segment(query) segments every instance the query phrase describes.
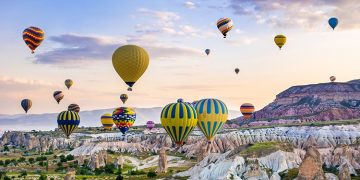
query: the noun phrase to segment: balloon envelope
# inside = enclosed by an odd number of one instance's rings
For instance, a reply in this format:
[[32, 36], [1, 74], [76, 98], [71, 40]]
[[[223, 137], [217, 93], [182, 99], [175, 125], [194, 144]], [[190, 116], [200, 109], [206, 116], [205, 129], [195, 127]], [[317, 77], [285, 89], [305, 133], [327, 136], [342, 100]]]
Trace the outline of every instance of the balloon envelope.
[[333, 17], [329, 19], [328, 22], [331, 28], [334, 30], [338, 23], [338, 19], [334, 17]]
[[121, 101], [124, 103], [127, 101], [128, 97], [128, 95], [126, 94], [121, 94], [120, 97]]
[[62, 91], [55, 91], [53, 94], [54, 99], [56, 100], [58, 104], [59, 104], [59, 103], [64, 97], [64, 93], [63, 95]]
[[66, 79], [65, 82], [66, 87], [69, 89], [71, 89], [69, 88], [73, 85], [73, 81], [70, 79]]
[[45, 37], [44, 35], [44, 31], [39, 28], [35, 27], [27, 27], [23, 32], [23, 39], [26, 44], [32, 51], [33, 54], [35, 50], [38, 46], [40, 46], [41, 42], [43, 41]]
[[196, 126], [197, 121], [197, 117], [195, 109], [191, 106], [181, 101], [179, 101], [179, 102], [166, 105], [162, 110], [161, 115], [161, 124], [166, 131], [167, 133], [178, 146], [182, 146], [185, 142], [188, 136], [191, 132]]
[[210, 49], [206, 49], [205, 52], [208, 56], [210, 52]]
[[333, 82], [337, 79], [336, 78], [335, 76], [331, 76], [330, 79], [331, 82]]
[[195, 107], [198, 116], [198, 120], [197, 125], [207, 139], [209, 143], [211, 142], [216, 134], [222, 127], [224, 125], [228, 118], [228, 110], [226, 106], [221, 100], [215, 99], [203, 99], [199, 101], [198, 101]]
[[126, 45], [119, 48], [114, 52], [112, 57], [112, 61], [114, 68], [118, 74], [129, 87], [127, 91], [131, 91], [133, 86], [136, 82], [143, 74], [146, 70], [149, 64], [149, 57], [147, 52], [142, 48], [138, 46], [132, 45]]
[[274, 37], [274, 41], [277, 46], [281, 49], [284, 45], [286, 42], [286, 37], [283, 35], [278, 35]]
[[80, 117], [77, 112], [71, 111], [64, 111], [60, 113], [57, 118], [58, 127], [64, 132], [67, 137], [68, 139], [69, 137], [73, 131], [77, 128], [80, 123]]
[[115, 124], [124, 135], [134, 123], [136, 119], [136, 115], [135, 111], [131, 108], [127, 107], [118, 107], [120, 108], [116, 108], [113, 112], [112, 117]]
[[244, 119], [249, 119], [251, 118], [253, 114], [255, 109], [254, 105], [253, 105], [250, 103], [245, 103], [240, 106], [240, 110], [244, 117]]
[[233, 23], [231, 19], [229, 18], [220, 18], [217, 22], [217, 27], [222, 34], [223, 34], [224, 38], [226, 38], [227, 34], [233, 27]]
[[146, 126], [149, 130], [153, 129], [155, 127], [155, 123], [152, 121], [147, 121]]
[[68, 107], [68, 111], [73, 111], [77, 113], [79, 113], [80, 109], [80, 106], [76, 104], [70, 104]]
[[112, 128], [114, 124], [114, 122], [112, 118], [112, 114], [110, 113], [106, 113], [102, 115], [101, 118], [101, 122], [104, 128], [104, 129], [108, 130], [112, 130]]
[[21, 105], [25, 112], [27, 113], [28, 111], [32, 106], [32, 101], [29, 99], [24, 99], [21, 101]]

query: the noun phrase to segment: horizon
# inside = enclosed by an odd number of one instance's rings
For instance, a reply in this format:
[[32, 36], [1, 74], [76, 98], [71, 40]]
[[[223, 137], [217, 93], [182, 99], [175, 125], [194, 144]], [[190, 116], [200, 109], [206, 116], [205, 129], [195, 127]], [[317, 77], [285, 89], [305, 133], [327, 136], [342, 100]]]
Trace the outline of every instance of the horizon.
[[[277, 94], [292, 86], [329, 82], [329, 77], [335, 75], [338, 82], [346, 82], [359, 78], [360, 56], [358, 52], [360, 33], [359, 12], [354, 5], [355, 1], [308, 1], [303, 3], [283, 1], [242, 1], [238, 0], [210, 1], [168, 1], [145, 2], [141, 1], [121, 2], [113, 0], [99, 3], [95, 1], [84, 3], [71, 1], [51, 2], [41, 0], [36, 2], [0, 1], [0, 15], [5, 18], [1, 19], [3, 39], [6, 43], [0, 44], [0, 50], [3, 54], [0, 69], [0, 114], [24, 114], [19, 102], [25, 98], [32, 99], [33, 105], [28, 114], [40, 114], [64, 111], [70, 103], [78, 103], [82, 110], [94, 110], [104, 107], [117, 107], [121, 105], [120, 94], [129, 93], [129, 99], [126, 104], [132, 107], [163, 107], [179, 98], [192, 101], [207, 97], [217, 98], [225, 102], [229, 109], [238, 110], [242, 103], [251, 102], [259, 110], [274, 100]], [[127, 87], [114, 70], [111, 61], [111, 56], [115, 49], [125, 44], [135, 44], [145, 48], [150, 56], [150, 63], [146, 72], [136, 83], [132, 92], [126, 91]], [[37, 26], [45, 31], [45, 40], [33, 55], [22, 40], [22, 31], [29, 26]], [[234, 27], [229, 33], [225, 40], [216, 27], [216, 21], [222, 17], [230, 17], [234, 23]], [[276, 34], [284, 34], [288, 39], [281, 52], [272, 40]], [[51, 95], [56, 90], [62, 90], [66, 96], [58, 105]], [[339, 17], [339, 23], [334, 31], [327, 24], [328, 17]], [[70, 90], [65, 89], [64, 81], [69, 78], [75, 81]], [[212, 50], [208, 57], [203, 50], [208, 48]], [[234, 72], [234, 68], [240, 68], [238, 76]]]

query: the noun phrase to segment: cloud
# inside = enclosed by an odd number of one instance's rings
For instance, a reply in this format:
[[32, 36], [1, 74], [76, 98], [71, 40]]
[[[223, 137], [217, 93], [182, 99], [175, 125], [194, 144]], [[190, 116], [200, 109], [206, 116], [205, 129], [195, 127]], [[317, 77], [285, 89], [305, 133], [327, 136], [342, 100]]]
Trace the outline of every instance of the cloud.
[[22, 78], [17, 78], [5, 76], [1, 76], [0, 74], [0, 88], [2, 89], [5, 87], [12, 87], [12, 86], [16, 87], [17, 90], [21, 89], [25, 87], [31, 87], [35, 88], [42, 87], [60, 87], [56, 85], [45, 81], [39, 80], [33, 80]]
[[238, 38], [234, 40], [227, 40], [226, 43], [234, 45], [248, 45], [253, 43], [257, 41], [258, 40], [257, 38], [241, 37], [239, 38]]
[[56, 64], [65, 65], [74, 64], [72, 65], [80, 64], [91, 61], [110, 60], [113, 53], [117, 48], [125, 44], [135, 44], [140, 45], [146, 49], [149, 52], [151, 59], [155, 59], [172, 58], [184, 56], [201, 56], [201, 51], [189, 47], [175, 46], [162, 43], [156, 41], [156, 37], [148, 35], [140, 36], [128, 36], [126, 42], [121, 43], [116, 41], [114, 38], [94, 36], [84, 36], [73, 34], [66, 34], [62, 35], [49, 37], [50, 41], [60, 45], [60, 47], [56, 47], [49, 51], [42, 53], [35, 54], [35, 63], [48, 64]]
[[345, 29], [356, 28], [360, 28], [360, 22], [357, 20], [360, 15], [360, 1], [356, 0], [306, 0], [300, 1], [278, 0], [231, 0], [229, 7], [233, 9], [234, 13], [241, 16], [250, 16], [254, 18], [258, 24], [268, 24], [274, 27], [281, 28], [292, 28], [315, 29], [327, 23], [328, 18], [335, 16], [340, 19], [340, 26]]
[[188, 23], [182, 23], [181, 18], [177, 13], [168, 11], [160, 11], [150, 10], [145, 8], [141, 8], [137, 10], [139, 14], [136, 15], [135, 18], [143, 19], [147, 20], [143, 23], [135, 25], [135, 31], [141, 35], [157, 35], [163, 37], [166, 35], [173, 37], [174, 36], [192, 37], [207, 38], [216, 34], [213, 32], [196, 27], [193, 26]]
[[190, 1], [186, 1], [186, 3], [185, 1], [183, 5], [187, 8], [190, 9], [195, 9], [196, 8], [196, 4]]

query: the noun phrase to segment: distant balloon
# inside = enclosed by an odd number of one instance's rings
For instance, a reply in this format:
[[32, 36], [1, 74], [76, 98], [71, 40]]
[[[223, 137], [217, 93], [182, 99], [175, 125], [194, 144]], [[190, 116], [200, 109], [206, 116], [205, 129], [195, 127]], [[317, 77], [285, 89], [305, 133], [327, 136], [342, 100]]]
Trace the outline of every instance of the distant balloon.
[[124, 135], [134, 123], [136, 119], [136, 115], [135, 111], [131, 108], [127, 107], [118, 107], [120, 108], [116, 108], [113, 112], [112, 117], [115, 124]]
[[77, 113], [79, 113], [80, 109], [80, 106], [76, 104], [70, 104], [68, 107], [68, 111], [73, 111]]
[[240, 68], [235, 68], [235, 73], [238, 74], [240, 70], [238, 69]]
[[222, 34], [223, 34], [223, 35], [225, 39], [227, 34], [233, 27], [233, 23], [231, 19], [229, 18], [220, 18], [217, 22], [217, 27]]
[[21, 104], [22, 108], [25, 110], [26, 114], [31, 107], [32, 107], [32, 101], [29, 99], [24, 99], [21, 101]]
[[33, 54], [35, 50], [38, 46], [39, 46], [44, 39], [45, 38], [44, 33], [44, 31], [39, 28], [35, 27], [28, 27], [30, 28], [26, 28], [23, 32], [23, 39], [26, 44], [32, 51]]
[[104, 128], [104, 129], [108, 130], [112, 130], [112, 128], [114, 124], [114, 122], [112, 118], [112, 114], [110, 113], [105, 113], [107, 114], [103, 114], [101, 117], [101, 122]]
[[335, 28], [338, 24], [338, 19], [334, 17], [333, 17], [329, 19], [328, 22], [331, 28], [334, 30]]
[[183, 102], [182, 103], [182, 99], [179, 99], [177, 103], [172, 103], [167, 105], [162, 109], [161, 116], [161, 124], [166, 131], [167, 133], [178, 146], [182, 146], [185, 142], [188, 136], [191, 132], [196, 126], [197, 120], [197, 115], [195, 109], [191, 106]]
[[250, 103], [245, 103], [241, 105], [240, 110], [244, 117], [244, 119], [249, 119], [251, 118], [253, 114], [255, 109], [254, 105], [253, 105]]
[[226, 122], [228, 118], [228, 110], [225, 104], [221, 101], [217, 99], [202, 99], [196, 104], [195, 108], [198, 116], [198, 120], [197, 125], [207, 139], [210, 144], [216, 134], [222, 127]]
[[210, 52], [210, 49], [206, 49], [205, 52], [208, 56]]
[[55, 91], [53, 94], [53, 96], [59, 105], [59, 103], [64, 97], [64, 93], [63, 95], [62, 91]]
[[121, 101], [125, 104], [126, 100], [127, 102], [128, 96], [127, 94], [126, 94], [121, 94], [120, 97]]
[[67, 137], [68, 139], [69, 137], [73, 131], [77, 128], [80, 123], [80, 117], [77, 112], [71, 111], [64, 111], [60, 113], [57, 118], [58, 127], [64, 132]]
[[335, 82], [336, 78], [335, 76], [331, 76], [330, 79], [331, 82]]
[[281, 49], [284, 45], [286, 42], [286, 37], [283, 35], [278, 35], [274, 37], [274, 41], [277, 46]]
[[69, 88], [73, 85], [73, 81], [70, 79], [66, 79], [65, 82], [66, 87], [69, 89], [71, 89]]
[[147, 121], [146, 126], [149, 130], [151, 130], [155, 127], [155, 123], [152, 121]]
[[119, 48], [113, 53], [112, 60], [113, 65], [115, 69], [118, 74], [128, 86], [129, 86], [128, 91], [132, 91], [132, 87], [136, 82], [143, 74], [146, 70], [149, 64], [149, 56], [145, 49], [142, 48], [138, 46], [132, 45], [126, 45]]

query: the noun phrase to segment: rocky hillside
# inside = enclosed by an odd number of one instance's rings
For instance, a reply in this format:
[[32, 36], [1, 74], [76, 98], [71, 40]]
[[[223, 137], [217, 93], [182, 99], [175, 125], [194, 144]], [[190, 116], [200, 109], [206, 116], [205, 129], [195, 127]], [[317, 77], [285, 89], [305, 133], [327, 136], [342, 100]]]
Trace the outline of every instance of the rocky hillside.
[[299, 119], [303, 121], [323, 121], [360, 118], [360, 80], [353, 80], [348, 82], [341, 82], [325, 83], [306, 85], [294, 86], [278, 94], [273, 102], [255, 113], [256, 120], [267, 120], [290, 119]]

